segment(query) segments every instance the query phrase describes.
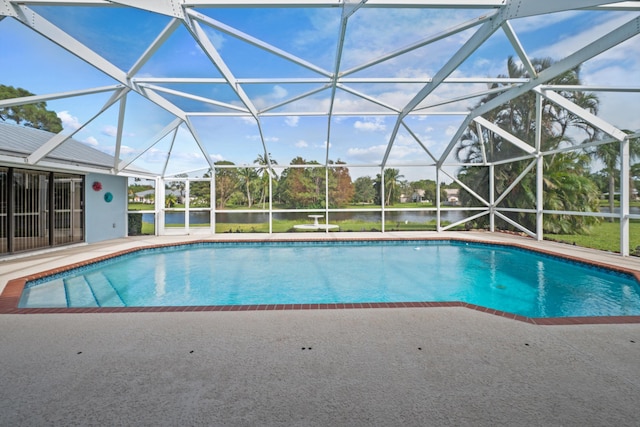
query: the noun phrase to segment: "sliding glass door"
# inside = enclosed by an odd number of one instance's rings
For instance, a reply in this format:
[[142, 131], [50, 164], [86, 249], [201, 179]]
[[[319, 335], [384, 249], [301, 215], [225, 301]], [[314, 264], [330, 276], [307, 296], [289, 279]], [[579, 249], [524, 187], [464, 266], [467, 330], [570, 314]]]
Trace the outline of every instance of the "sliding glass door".
[[15, 253], [58, 245], [84, 241], [84, 177], [79, 175], [3, 167], [0, 171], [0, 253]]
[[54, 176], [54, 245], [68, 243], [82, 242], [84, 238], [83, 191], [83, 181], [82, 177], [72, 175], [55, 173]]

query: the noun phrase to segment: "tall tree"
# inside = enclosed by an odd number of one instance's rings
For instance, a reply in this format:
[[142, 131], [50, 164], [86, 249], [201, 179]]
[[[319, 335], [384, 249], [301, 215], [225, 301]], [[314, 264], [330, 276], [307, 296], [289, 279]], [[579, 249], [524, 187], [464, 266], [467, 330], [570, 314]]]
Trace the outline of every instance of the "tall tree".
[[[355, 190], [349, 171], [348, 167], [333, 167], [329, 169], [329, 202], [331, 207], [341, 207], [349, 203], [353, 198]], [[337, 165], [341, 165], [346, 164], [339, 160], [334, 163]]]
[[[556, 196], [571, 194], [571, 186], [580, 181], [579, 190], [585, 192], [582, 197], [567, 197], [563, 203], [563, 209], [571, 211], [597, 211], [597, 188], [582, 181], [588, 174], [584, 156], [573, 152], [544, 156], [545, 177], [544, 182], [544, 208], [549, 209]], [[534, 93], [528, 92], [487, 113], [485, 118], [531, 146], [535, 146], [536, 122], [536, 97]], [[551, 150], [563, 144], [575, 144], [571, 135], [582, 133], [589, 139], [596, 137], [596, 129], [583, 120], [550, 102], [543, 100], [542, 109], [541, 146], [543, 151]], [[476, 126], [470, 126], [463, 136], [456, 153], [458, 160], [467, 163], [493, 162], [516, 158], [524, 154], [522, 150], [498, 135], [483, 128], [483, 135], [478, 135]], [[501, 202], [501, 206], [520, 208], [533, 208], [535, 204], [535, 174], [529, 173], [520, 182]], [[523, 171], [530, 161], [514, 161], [494, 166], [495, 192], [501, 195]], [[459, 179], [481, 196], [487, 198], [489, 194], [488, 167], [465, 166], [459, 172]], [[598, 107], [598, 98], [589, 92], [560, 91], [561, 95], [583, 108], [595, 114]], [[580, 85], [580, 70], [578, 66], [548, 82], [557, 85]], [[544, 225], [545, 231], [567, 230], [567, 222], [563, 216], [546, 215]], [[525, 78], [531, 77], [525, 67], [517, 63], [513, 58], [509, 58], [507, 64], [508, 75], [498, 77]], [[586, 231], [593, 221], [594, 217], [576, 217], [569, 224], [573, 231]], [[520, 213], [508, 213], [511, 217], [528, 228], [535, 229], [535, 215]], [[540, 72], [552, 65], [551, 59], [532, 59], [536, 72]], [[471, 194], [464, 190], [460, 194], [461, 202], [467, 206], [479, 203]], [[487, 102], [498, 95], [490, 95], [480, 100], [478, 106]], [[555, 180], [550, 178], [555, 173], [563, 179]], [[478, 221], [487, 222], [486, 217]], [[509, 228], [509, 224], [500, 225]]]
[[356, 203], [373, 203], [376, 197], [376, 190], [374, 181], [371, 177], [367, 176], [363, 176], [356, 179], [354, 183], [354, 191], [355, 189], [353, 200]]
[[[320, 199], [319, 194], [320, 189], [318, 180], [320, 179], [319, 174], [313, 170], [318, 168], [311, 168], [289, 167], [283, 171], [278, 187], [279, 196], [282, 201], [287, 207], [302, 208], [318, 208], [323, 207], [324, 198]], [[290, 161], [292, 166], [312, 164], [319, 165], [314, 161], [307, 161], [303, 158], [299, 156]]]
[[[616, 179], [622, 166], [620, 163], [620, 143], [616, 141], [611, 143], [596, 146], [590, 153], [594, 159], [601, 161], [604, 166], [602, 173], [606, 177], [608, 189], [607, 189], [610, 212], [614, 212], [614, 204], [616, 183]], [[629, 141], [630, 155], [632, 161], [640, 157], [640, 138], [634, 138]], [[615, 218], [611, 217], [609, 221], [613, 222]], [[629, 134], [633, 132], [625, 130]], [[633, 180], [631, 182], [632, 187], [633, 189]]]
[[[238, 177], [237, 170], [233, 168], [215, 168], [216, 197], [217, 207], [220, 209], [224, 209], [232, 195], [240, 188], [240, 181]], [[218, 166], [233, 165], [235, 164], [229, 161], [220, 161], [213, 163]]]
[[[0, 117], [3, 121], [10, 120], [20, 125], [48, 131], [55, 133], [61, 132], [63, 128], [61, 120], [54, 111], [48, 110], [46, 102], [39, 102], [31, 104], [0, 108]], [[34, 94], [24, 89], [0, 84], [0, 99], [9, 99], [33, 96]]]

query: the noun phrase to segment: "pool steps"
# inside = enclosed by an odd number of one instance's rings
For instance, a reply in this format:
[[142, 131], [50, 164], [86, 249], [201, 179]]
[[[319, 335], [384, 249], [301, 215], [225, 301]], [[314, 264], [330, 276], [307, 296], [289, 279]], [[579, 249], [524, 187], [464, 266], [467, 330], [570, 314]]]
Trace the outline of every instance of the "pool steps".
[[85, 276], [88, 286], [93, 290], [93, 294], [99, 306], [120, 307], [126, 306], [117, 291], [107, 277], [101, 272], [96, 273], [91, 273]]
[[28, 303], [30, 306], [39, 307], [68, 307], [66, 291], [64, 283], [62, 279], [58, 279], [33, 287], [24, 289], [24, 293], [21, 300]]
[[40, 306], [45, 307], [83, 307], [87, 308], [92, 307], [124, 307], [125, 305], [119, 294], [107, 277], [102, 273], [98, 272], [81, 276], [64, 279], [58, 279], [48, 283], [25, 289], [25, 294], [22, 301], [28, 301], [29, 306], [36, 307]]

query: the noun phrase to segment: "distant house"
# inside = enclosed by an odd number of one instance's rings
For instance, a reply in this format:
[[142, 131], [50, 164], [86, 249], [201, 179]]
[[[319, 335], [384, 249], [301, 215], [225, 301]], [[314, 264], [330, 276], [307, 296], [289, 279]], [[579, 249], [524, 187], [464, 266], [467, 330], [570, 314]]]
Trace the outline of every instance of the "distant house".
[[459, 205], [459, 189], [445, 189], [446, 196], [446, 200], [443, 203], [444, 205], [455, 206]]
[[422, 202], [426, 201], [424, 198], [425, 194], [425, 190], [421, 189], [418, 189], [413, 192], [410, 196], [404, 193], [403, 192], [400, 196], [400, 203], [417, 202]]
[[416, 189], [412, 195], [411, 198], [413, 202], [423, 202], [425, 198], [425, 190], [421, 189]]
[[147, 190], [136, 193], [133, 196], [132, 201], [136, 203], [153, 204], [155, 200], [155, 189], [149, 189], [151, 190]]

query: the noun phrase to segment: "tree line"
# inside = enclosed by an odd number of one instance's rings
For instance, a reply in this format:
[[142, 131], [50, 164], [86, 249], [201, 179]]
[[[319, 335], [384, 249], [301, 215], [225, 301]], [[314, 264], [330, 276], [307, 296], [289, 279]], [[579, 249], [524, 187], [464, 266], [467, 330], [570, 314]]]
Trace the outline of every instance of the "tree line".
[[[215, 171], [216, 208], [221, 209], [236, 207], [252, 208], [257, 206], [264, 209], [270, 201], [270, 186], [272, 191], [273, 203], [283, 208], [302, 209], [342, 208], [351, 205], [392, 205], [400, 202], [402, 194], [411, 201], [426, 202], [435, 200], [437, 186], [435, 181], [426, 179], [411, 182], [404, 180], [398, 169], [389, 168], [384, 170], [384, 199], [381, 173], [374, 176], [361, 176], [353, 181], [349, 170], [342, 161], [329, 161], [329, 168], [315, 161], [308, 161], [301, 157], [295, 157], [287, 168], [278, 176], [269, 172], [264, 156], [258, 156], [253, 167], [240, 167], [234, 168], [235, 164], [229, 161], [217, 161]], [[189, 186], [190, 206], [210, 206], [210, 182], [193, 180]], [[184, 181], [176, 180], [167, 182], [167, 193], [164, 206], [171, 207], [180, 203], [179, 197], [185, 195]], [[212, 171], [204, 173], [203, 178], [212, 178]], [[145, 186], [135, 186], [136, 192], [142, 191]], [[187, 178], [177, 174], [176, 178]], [[272, 159], [272, 164], [278, 164]], [[298, 167], [303, 165], [312, 167]]]

